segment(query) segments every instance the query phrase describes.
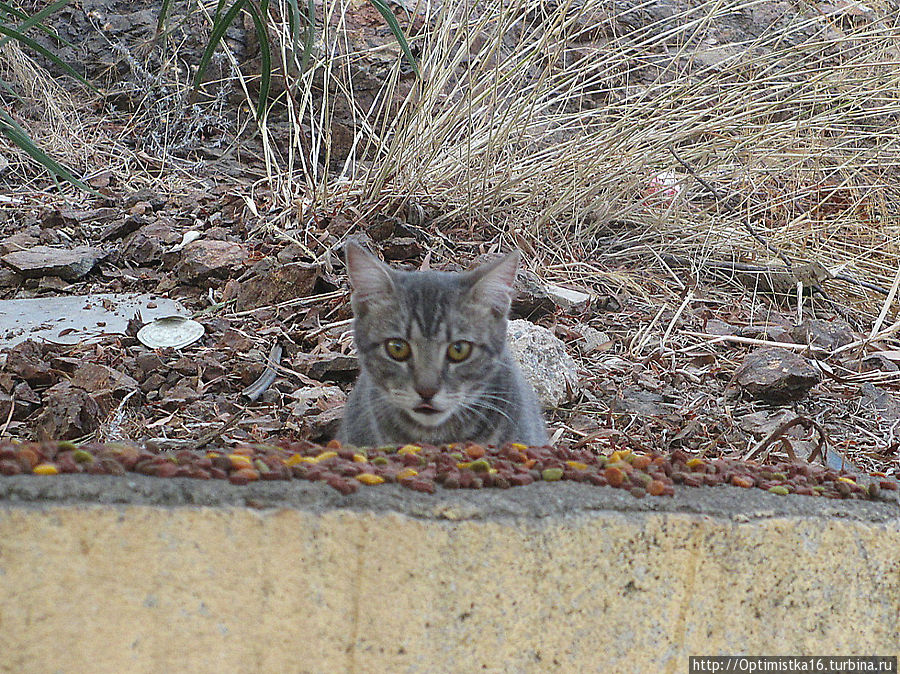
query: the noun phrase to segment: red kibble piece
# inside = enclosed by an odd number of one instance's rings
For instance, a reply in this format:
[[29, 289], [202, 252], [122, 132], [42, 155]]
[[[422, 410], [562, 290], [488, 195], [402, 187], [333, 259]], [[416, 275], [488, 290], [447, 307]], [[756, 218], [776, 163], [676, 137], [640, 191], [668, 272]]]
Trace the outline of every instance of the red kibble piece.
[[435, 490], [435, 486], [434, 482], [416, 477], [417, 478], [408, 478], [400, 482], [407, 487], [416, 491], [432, 494]]
[[464, 450], [466, 454], [472, 459], [478, 459], [483, 457], [486, 453], [485, 448], [480, 445], [476, 444], [469, 444]]
[[588, 475], [589, 482], [596, 486], [607, 486], [608, 482], [606, 478], [603, 474], [596, 474], [592, 473]]
[[666, 485], [662, 482], [658, 480], [652, 480], [647, 486], [647, 492], [654, 496], [658, 496], [662, 495], [665, 491]]
[[652, 458], [648, 456], [644, 455], [638, 455], [633, 458], [632, 463], [633, 467], [639, 470], [644, 470], [649, 467], [652, 462]]
[[732, 485], [745, 488], [749, 488], [754, 486], [754, 481], [751, 477], [744, 475], [733, 475], [730, 481]]
[[241, 485], [245, 485], [252, 481], [255, 481], [259, 479], [259, 475], [257, 471], [251, 468], [242, 468], [230, 474], [228, 479], [232, 484]]
[[900, 490], [900, 486], [896, 482], [888, 480], [880, 480], [878, 483], [879, 487], [883, 490], [895, 491]]
[[348, 495], [357, 491], [360, 485], [359, 481], [355, 480], [348, 480], [336, 475], [331, 475], [325, 480], [328, 485], [344, 495]]
[[604, 477], [609, 485], [617, 488], [622, 486], [625, 481], [625, 473], [620, 469], [616, 467], [611, 467], [604, 470]]
[[526, 473], [518, 473], [510, 476], [508, 480], [511, 485], [518, 486], [524, 486], [533, 483], [534, 481], [530, 474]]
[[326, 449], [331, 450], [339, 450], [342, 446], [340, 442], [336, 439], [332, 439], [326, 444]]
[[10, 460], [0, 460], [0, 473], [8, 476], [20, 474], [23, 472], [23, 468], [19, 462], [15, 460]]
[[208, 469], [209, 475], [212, 479], [221, 479], [223, 480], [228, 478], [228, 473], [224, 470], [220, 468], [213, 466]]
[[175, 476], [178, 471], [178, 466], [170, 462], [157, 464], [151, 474], [161, 478], [170, 478]]

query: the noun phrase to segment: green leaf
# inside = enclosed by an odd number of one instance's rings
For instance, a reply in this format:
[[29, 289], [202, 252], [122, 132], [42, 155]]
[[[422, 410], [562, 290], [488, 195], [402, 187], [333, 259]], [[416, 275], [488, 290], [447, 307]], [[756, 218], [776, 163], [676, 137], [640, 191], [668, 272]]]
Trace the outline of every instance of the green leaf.
[[210, 37], [200, 61], [198, 65], [198, 70], [195, 76], [193, 84], [195, 88], [199, 87], [211, 60], [213, 54], [228, 27], [229, 27], [243, 7], [247, 0], [238, 0], [222, 15], [221, 10], [224, 5], [224, 0], [219, 0]]
[[271, 53], [264, 13], [268, 6], [268, 1], [264, 0], [259, 7], [248, 0], [237, 0], [224, 14], [220, 13], [224, 5], [224, 0], [220, 0], [218, 5], [211, 35], [200, 61], [194, 80], [193, 87], [198, 88], [208, 67], [215, 49], [224, 36], [225, 32], [245, 6], [254, 23], [260, 47], [261, 66], [260, 81], [260, 89], [257, 110], [257, 118], [263, 118], [271, 84]]
[[43, 166], [53, 175], [62, 179], [87, 192], [98, 195], [99, 193], [73, 175], [70, 171], [47, 155], [44, 151], [40, 149], [15, 120], [4, 110], [0, 109], [0, 132], [37, 162]]
[[[57, 41], [67, 46], [72, 47], [71, 43], [63, 39], [54, 31], [41, 23], [43, 19], [59, 10], [70, 2], [70, 0], [59, 0], [49, 5], [42, 10], [30, 17], [26, 14], [14, 8], [5, 2], [0, 2], [0, 9], [23, 20], [23, 23], [18, 26], [17, 30], [22, 33], [26, 32], [32, 27], [36, 26], [42, 31]], [[12, 38], [8, 37], [4, 37], [0, 42], [0, 48]]]
[[59, 67], [81, 82], [91, 90], [99, 93], [97, 89], [80, 74], [54, 54], [31, 38], [16, 30], [0, 24], [0, 34], [8, 36], [28, 46], [50, 60]]
[[164, 32], [165, 22], [168, 16], [171, 5], [171, 0], [162, 0], [160, 7], [157, 24], [156, 32], [158, 36]]
[[413, 55], [405, 35], [396, 18], [393, 13], [384, 0], [370, 0], [373, 6], [379, 11], [397, 40], [408, 61], [411, 64], [417, 75], [421, 76], [417, 61]]

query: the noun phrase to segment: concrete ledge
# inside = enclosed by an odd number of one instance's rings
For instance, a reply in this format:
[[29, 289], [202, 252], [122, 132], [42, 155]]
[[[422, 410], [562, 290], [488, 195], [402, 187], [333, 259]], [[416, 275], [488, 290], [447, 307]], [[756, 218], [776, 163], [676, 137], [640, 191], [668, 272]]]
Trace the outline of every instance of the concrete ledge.
[[347, 498], [321, 485], [297, 482], [257, 484], [247, 488], [182, 479], [30, 477], [0, 479], [0, 671], [11, 672], [406, 672], [686, 671], [689, 654], [900, 654], [900, 511], [896, 505], [786, 497], [733, 488], [682, 490], [675, 499], [635, 499], [616, 490], [557, 483], [503, 491], [416, 493], [392, 486], [365, 489]]

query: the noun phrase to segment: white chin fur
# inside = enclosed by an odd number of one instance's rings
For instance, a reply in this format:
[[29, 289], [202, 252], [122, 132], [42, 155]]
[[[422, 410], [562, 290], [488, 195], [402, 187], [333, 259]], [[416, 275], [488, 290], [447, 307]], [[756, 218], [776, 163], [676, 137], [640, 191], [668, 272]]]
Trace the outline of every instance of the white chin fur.
[[414, 411], [413, 409], [406, 412], [410, 417], [413, 420], [421, 426], [430, 427], [434, 427], [438, 426], [447, 420], [451, 415], [450, 411], [445, 411], [438, 414], [426, 414]]

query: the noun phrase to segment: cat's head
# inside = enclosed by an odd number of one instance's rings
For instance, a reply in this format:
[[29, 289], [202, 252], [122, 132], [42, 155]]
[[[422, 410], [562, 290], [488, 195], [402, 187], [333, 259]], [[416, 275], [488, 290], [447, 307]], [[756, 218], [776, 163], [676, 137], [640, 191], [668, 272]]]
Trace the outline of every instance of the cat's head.
[[355, 243], [349, 241], [345, 248], [348, 273], [352, 289], [355, 340], [361, 365], [370, 376], [373, 383], [385, 392], [387, 401], [414, 422], [426, 427], [438, 426], [459, 410], [468, 409], [476, 415], [491, 403], [488, 394], [479, 395], [486, 381], [499, 365], [498, 359], [505, 347], [507, 318], [520, 257], [518, 251], [468, 272], [454, 273], [431, 271], [408, 272], [391, 269]]

